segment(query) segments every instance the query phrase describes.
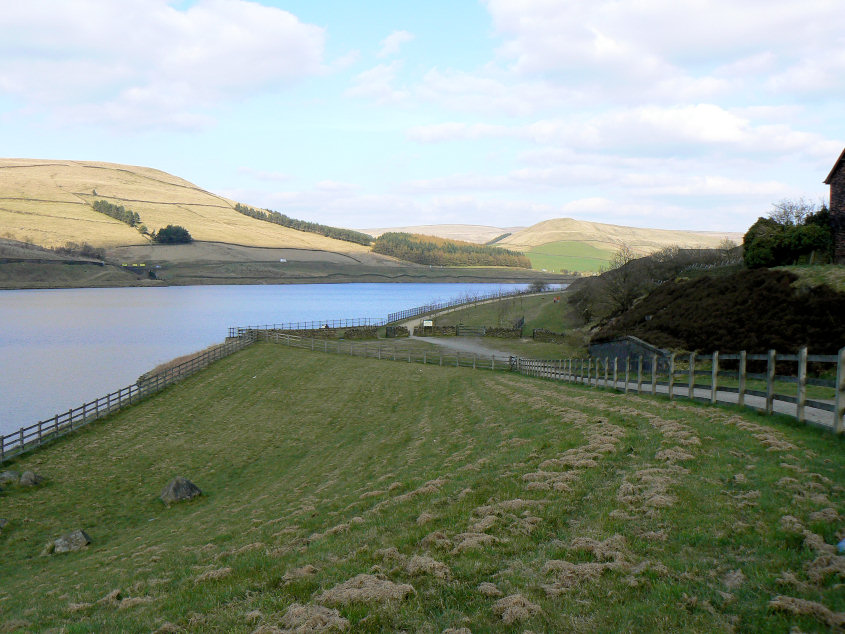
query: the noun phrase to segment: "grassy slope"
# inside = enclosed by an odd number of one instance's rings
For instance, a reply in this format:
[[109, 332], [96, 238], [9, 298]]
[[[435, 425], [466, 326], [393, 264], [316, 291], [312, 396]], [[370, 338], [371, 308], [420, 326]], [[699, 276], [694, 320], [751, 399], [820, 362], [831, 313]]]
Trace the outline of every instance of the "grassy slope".
[[45, 246], [63, 245], [66, 241], [85, 242], [98, 246], [145, 244], [146, 240], [137, 230], [93, 210], [90, 205], [97, 199], [104, 199], [138, 212], [143, 223], [152, 231], [172, 223], [184, 226], [196, 240], [227, 242], [253, 246], [307, 248], [341, 252], [368, 252], [367, 247], [297, 231], [244, 216], [233, 210], [234, 202], [201, 189], [189, 182], [161, 171], [148, 168], [96, 162], [35, 160], [31, 159], [0, 159], [0, 236], [29, 241]]
[[[685, 404], [594, 391], [506, 374], [338, 357], [259, 344], [161, 394], [13, 465], [16, 470], [31, 468], [49, 478], [37, 489], [12, 488], [2, 493], [2, 516], [11, 520], [0, 537], [0, 623], [35, 629], [150, 631], [167, 621], [191, 631], [252, 632], [259, 623], [279, 625], [291, 603], [313, 604], [322, 592], [361, 573], [381, 573], [394, 582], [412, 584], [415, 594], [402, 602], [337, 605], [353, 631], [441, 631], [448, 627], [468, 627], [473, 631], [786, 631], [792, 624], [805, 631], [826, 631], [818, 619], [775, 612], [767, 604], [777, 594], [803, 597], [842, 612], [845, 601], [831, 574], [816, 584], [805, 567], [819, 556], [799, 537], [780, 528], [780, 517], [790, 514], [830, 544], [837, 523], [811, 520], [811, 512], [833, 506], [841, 515], [845, 467], [842, 440], [772, 419]], [[506, 627], [493, 598], [478, 591], [481, 582], [491, 582], [507, 595], [521, 593], [543, 611]], [[207, 493], [199, 500], [167, 509], [155, 498], [167, 480], [177, 474], [188, 476]], [[74, 528], [85, 528], [94, 542], [85, 552], [49, 557], [37, 556], [46, 540]], [[448, 566], [447, 578], [412, 571], [411, 556], [428, 556]], [[483, 533], [500, 540], [476, 549], [459, 549], [465, 532]], [[571, 568], [577, 579], [568, 585], [561, 561], [613, 565]], [[660, 451], [679, 446], [688, 456], [667, 457]], [[314, 565], [313, 574], [296, 578], [294, 570]], [[786, 570], [795, 573], [795, 582], [778, 583]], [[219, 579], [199, 580], [203, 574], [221, 570]], [[119, 588], [121, 599], [97, 601]], [[439, 547], [425, 537], [439, 531]], [[605, 553], [583, 537], [605, 543]]]
[[613, 256], [614, 250], [606, 248], [601, 248], [587, 243], [572, 241], [559, 241], [542, 244], [526, 251], [534, 269], [544, 269], [550, 271], [561, 271], [598, 272], [602, 267], [606, 267]]
[[586, 243], [597, 248], [616, 252], [620, 243], [625, 243], [637, 253], [648, 254], [666, 246], [695, 247], [716, 248], [724, 237], [729, 237], [735, 241], [741, 241], [741, 234], [718, 234], [703, 232], [660, 230], [629, 227], [575, 220], [568, 218], [558, 218], [544, 221], [517, 232], [496, 244], [505, 248], [525, 250], [541, 245], [554, 242], [567, 241]]
[[[510, 327], [520, 319], [524, 317], [523, 337], [531, 337], [533, 330], [542, 328], [560, 333], [565, 332], [569, 333], [564, 343], [535, 342], [531, 340], [521, 340], [495, 339], [495, 348], [528, 358], [552, 358], [581, 357], [586, 354], [588, 337], [570, 311], [563, 292], [554, 292], [543, 295], [524, 297], [516, 297], [470, 307], [445, 313], [435, 319], [438, 325], [454, 325], [460, 323], [473, 326], [495, 326]], [[560, 297], [564, 300], [557, 303], [553, 301], [555, 297]]]

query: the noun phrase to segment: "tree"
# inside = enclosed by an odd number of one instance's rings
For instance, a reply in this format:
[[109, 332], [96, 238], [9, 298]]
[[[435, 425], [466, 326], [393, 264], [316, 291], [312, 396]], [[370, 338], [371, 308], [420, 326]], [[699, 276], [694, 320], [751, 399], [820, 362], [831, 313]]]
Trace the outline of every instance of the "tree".
[[168, 225], [157, 232], [154, 236], [154, 240], [159, 243], [170, 244], [191, 243], [193, 240], [189, 232], [183, 227], [176, 225]]
[[610, 261], [607, 270], [603, 271], [602, 279], [605, 298], [611, 308], [611, 314], [623, 312], [631, 307], [641, 292], [635, 269], [630, 263], [637, 258], [628, 244], [622, 243]]

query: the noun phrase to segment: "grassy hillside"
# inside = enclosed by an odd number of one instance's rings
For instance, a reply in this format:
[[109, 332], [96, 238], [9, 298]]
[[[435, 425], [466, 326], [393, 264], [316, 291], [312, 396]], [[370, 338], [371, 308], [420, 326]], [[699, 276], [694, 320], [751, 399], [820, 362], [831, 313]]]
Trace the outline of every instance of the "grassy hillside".
[[636, 253], [646, 255], [667, 246], [676, 246], [684, 248], [716, 248], [725, 237], [741, 243], [742, 235], [728, 232], [720, 233], [648, 229], [629, 227], [575, 220], [570, 218], [562, 218], [544, 221], [517, 232], [497, 243], [498, 246], [529, 251], [534, 247], [551, 243], [584, 243], [602, 251], [615, 252], [621, 243], [625, 243]]
[[[2, 494], [2, 517], [10, 520], [0, 534], [0, 630], [137, 631], [287, 631], [328, 619], [355, 632], [406, 631], [439, 633], [450, 627], [486, 631], [788, 631], [820, 632], [842, 622], [841, 561], [830, 554], [842, 516], [845, 456], [841, 439], [774, 420], [725, 410], [595, 391], [507, 374], [340, 357], [257, 344], [153, 398], [11, 465], [16, 470], [33, 469], [47, 479], [36, 488], [8, 487]], [[166, 509], [156, 498], [167, 481], [178, 474], [192, 479], [206, 494], [195, 501]], [[85, 552], [39, 557], [44, 542], [80, 527], [94, 540]]]
[[614, 249], [599, 247], [589, 243], [573, 241], [558, 241], [542, 244], [529, 249], [525, 252], [534, 269], [558, 272], [563, 271], [598, 272], [601, 268], [606, 267], [615, 253]]
[[145, 244], [148, 240], [135, 229], [119, 221], [94, 211], [92, 205], [95, 200], [103, 200], [123, 206], [140, 215], [141, 220], [152, 232], [171, 223], [185, 227], [195, 240], [232, 243], [250, 246], [299, 248], [343, 252], [367, 252], [366, 247], [263, 222], [234, 211], [234, 202], [206, 191], [187, 181], [161, 171], [148, 168], [97, 162], [20, 159], [0, 159], [0, 237], [29, 241], [42, 246], [57, 246], [69, 241], [103, 247]]
[[440, 225], [423, 225], [387, 228], [363, 229], [365, 233], [376, 237], [389, 232], [412, 233], [480, 244], [486, 244], [505, 233], [517, 231], [523, 227], [509, 228], [503, 228], [480, 225], [452, 224], [442, 224]]

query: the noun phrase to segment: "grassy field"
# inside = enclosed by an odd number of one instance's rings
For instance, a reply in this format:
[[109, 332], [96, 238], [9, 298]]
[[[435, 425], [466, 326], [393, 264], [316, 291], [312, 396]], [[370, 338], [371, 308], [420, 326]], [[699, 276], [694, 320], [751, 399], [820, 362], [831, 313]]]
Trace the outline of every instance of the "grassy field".
[[[239, 631], [313, 631], [314, 623], [331, 621], [354, 632], [404, 631], [442, 633], [446, 628], [467, 628], [470, 632], [765, 631], [824, 631], [843, 624], [842, 560], [831, 553], [841, 525], [845, 471], [843, 440], [773, 418], [557, 384], [509, 374], [350, 358], [259, 343], [162, 393], [4, 468], [32, 469], [46, 478], [37, 488], [9, 486], [2, 492], [2, 517], [9, 520], [0, 537], [0, 631]], [[187, 476], [206, 493], [195, 501], [167, 508], [156, 498], [169, 478]], [[83, 552], [39, 557], [45, 542], [78, 527], [89, 533], [93, 543]]]
[[614, 249], [600, 248], [588, 243], [572, 241], [558, 241], [544, 244], [534, 247], [526, 251], [526, 255], [530, 260], [534, 269], [558, 272], [562, 271], [599, 272], [602, 267], [606, 267], [614, 254]]

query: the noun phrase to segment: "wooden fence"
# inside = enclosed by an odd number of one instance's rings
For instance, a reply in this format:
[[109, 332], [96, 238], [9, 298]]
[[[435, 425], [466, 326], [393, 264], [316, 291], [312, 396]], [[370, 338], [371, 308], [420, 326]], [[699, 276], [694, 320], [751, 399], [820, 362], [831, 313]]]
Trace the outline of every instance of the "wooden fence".
[[[845, 347], [835, 355], [810, 355], [805, 347], [796, 354], [778, 354], [774, 349], [765, 354], [725, 354], [717, 352], [704, 356], [694, 354], [679, 356], [672, 353], [667, 359], [654, 355], [647, 360], [643, 356], [622, 358], [574, 358], [550, 360], [511, 358], [511, 369], [525, 375], [643, 394], [666, 394], [670, 399], [681, 397], [713, 403], [724, 403], [755, 408], [768, 414], [779, 412], [794, 416], [801, 422], [815, 424], [842, 434], [845, 411]], [[831, 379], [808, 376], [808, 364], [816, 366], [818, 375], [836, 375]], [[765, 372], [748, 372], [749, 364], [760, 366]], [[793, 368], [795, 374], [777, 374], [777, 369]], [[808, 385], [818, 393], [812, 398], [808, 398]]]
[[441, 350], [433, 351], [399, 343], [391, 344], [376, 342], [356, 342], [340, 340], [319, 340], [312, 338], [305, 338], [276, 331], [257, 330], [245, 335], [256, 341], [264, 341], [308, 350], [386, 360], [478, 369], [499, 370], [509, 370], [509, 364], [490, 356], [480, 355], [457, 351], [445, 353]]
[[381, 326], [387, 323], [386, 319], [366, 318], [353, 318], [355, 319], [317, 320], [285, 323], [281, 324], [270, 324], [251, 326], [237, 326], [228, 328], [228, 335], [230, 338], [243, 336], [246, 332], [266, 330], [313, 330], [323, 328], [346, 328], [372, 326]]
[[250, 336], [244, 336], [208, 350], [184, 362], [148, 376], [131, 385], [27, 427], [23, 427], [9, 435], [0, 435], [0, 463], [72, 432], [92, 422], [124, 407], [134, 404], [174, 383], [207, 367], [213, 362], [230, 355], [250, 345], [254, 341]]
[[517, 296], [536, 293], [537, 291], [529, 288], [513, 291], [499, 291], [486, 294], [468, 295], [448, 301], [423, 305], [389, 314], [387, 318], [387, 323], [392, 323], [412, 318], [421, 315], [427, 315], [448, 308], [454, 307], [465, 304], [470, 305], [480, 302]]

